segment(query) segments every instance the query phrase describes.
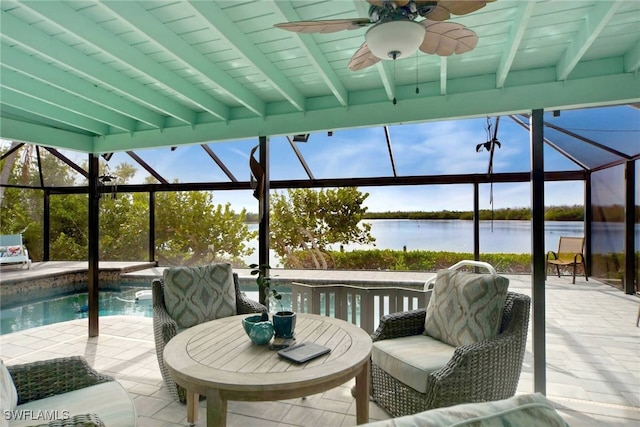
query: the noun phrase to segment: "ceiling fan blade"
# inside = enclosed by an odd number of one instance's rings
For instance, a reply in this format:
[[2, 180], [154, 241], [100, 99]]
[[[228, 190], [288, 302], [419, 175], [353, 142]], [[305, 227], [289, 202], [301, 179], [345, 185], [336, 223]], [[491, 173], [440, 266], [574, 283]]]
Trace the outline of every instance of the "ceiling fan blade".
[[381, 60], [373, 54], [364, 42], [359, 49], [354, 54], [349, 62], [348, 67], [351, 71], [358, 71], [364, 69], [373, 65]]
[[420, 22], [426, 29], [425, 36], [422, 44], [419, 49], [423, 52], [429, 54], [435, 54], [441, 56], [449, 56], [453, 54], [461, 54], [470, 51], [477, 46], [478, 38], [475, 32], [458, 23], [450, 22], [437, 22], [425, 20]]
[[371, 20], [364, 18], [355, 18], [351, 19], [326, 20], [310, 21], [301, 21], [280, 23], [274, 25], [275, 27], [289, 31], [303, 33], [331, 33], [346, 30], [353, 30], [362, 28], [371, 24]]
[[445, 9], [450, 13], [454, 15], [464, 15], [473, 12], [482, 8], [487, 4], [487, 0], [468, 0], [464, 1], [450, 0], [440, 0], [437, 5]]

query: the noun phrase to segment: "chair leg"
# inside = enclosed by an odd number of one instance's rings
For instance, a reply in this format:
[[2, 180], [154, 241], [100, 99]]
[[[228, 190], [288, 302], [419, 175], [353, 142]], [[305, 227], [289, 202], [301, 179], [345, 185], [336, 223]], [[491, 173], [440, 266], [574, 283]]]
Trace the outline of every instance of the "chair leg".
[[576, 273], [577, 263], [574, 263], [573, 266], [573, 277], [572, 284], [575, 284], [575, 277]]
[[548, 274], [548, 258], [545, 262], [545, 281], [547, 280]]
[[560, 276], [559, 265], [556, 264], [556, 267], [558, 278], [562, 277]]
[[583, 268], [584, 276], [585, 276], [585, 280], [588, 281], [588, 278], [586, 268], [586, 263], [583, 262], [582, 264]]

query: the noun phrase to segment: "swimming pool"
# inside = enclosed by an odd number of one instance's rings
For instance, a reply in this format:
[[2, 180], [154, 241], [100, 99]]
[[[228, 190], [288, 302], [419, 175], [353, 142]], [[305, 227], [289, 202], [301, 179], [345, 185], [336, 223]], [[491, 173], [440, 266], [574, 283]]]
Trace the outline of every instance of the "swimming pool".
[[[88, 293], [78, 293], [69, 295], [54, 297], [14, 307], [0, 309], [0, 335], [6, 334], [40, 326], [88, 317], [86, 310]], [[99, 316], [122, 315], [152, 317], [152, 300], [135, 301], [135, 293], [140, 290], [151, 288], [136, 286], [122, 286], [119, 291], [99, 291]], [[278, 289], [283, 296], [283, 308], [291, 307], [291, 299], [290, 288], [286, 290], [282, 287]], [[258, 300], [258, 293], [255, 286], [241, 287], [244, 293], [251, 299]]]
[[[35, 302], [15, 307], [0, 310], [0, 335], [40, 326], [87, 317], [86, 309], [88, 293], [78, 293]], [[152, 300], [135, 301], [135, 292], [142, 289], [150, 289], [147, 287], [128, 287], [118, 291], [99, 291], [99, 316], [118, 315], [143, 316], [152, 317]]]

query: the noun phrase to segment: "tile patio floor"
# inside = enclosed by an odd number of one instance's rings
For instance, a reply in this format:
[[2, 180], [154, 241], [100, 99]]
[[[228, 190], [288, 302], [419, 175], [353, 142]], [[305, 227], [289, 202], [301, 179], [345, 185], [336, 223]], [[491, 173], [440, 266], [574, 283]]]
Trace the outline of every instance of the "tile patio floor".
[[[640, 426], [640, 329], [635, 326], [640, 299], [593, 280], [577, 279], [576, 285], [571, 285], [571, 277], [550, 278], [547, 283], [547, 393], [570, 426]], [[163, 384], [157, 364], [153, 340], [152, 322], [150, 318], [123, 316], [100, 317], [100, 337], [87, 337], [87, 319], [79, 319], [0, 336], [0, 356], [8, 365], [62, 356], [83, 355], [95, 369], [115, 376], [127, 389], [134, 399], [138, 414], [138, 425], [142, 427], [187, 426], [185, 407], [171, 399]], [[324, 393], [301, 399], [273, 402], [229, 402], [228, 426], [355, 426], [355, 403], [349, 392], [352, 382]], [[533, 388], [531, 341], [530, 338], [517, 393], [529, 393]], [[509, 274], [510, 289], [530, 295], [530, 276]], [[371, 421], [390, 417], [375, 404], [370, 403]], [[198, 426], [204, 426], [206, 418], [204, 402], [201, 401]], [[360, 276], [362, 272], [340, 272], [343, 279]], [[408, 273], [407, 278], [422, 277], [430, 277], [432, 273]], [[363, 272], [383, 281], [386, 273]], [[304, 272], [287, 272], [302, 282]], [[152, 269], [139, 274], [158, 274]], [[8, 276], [3, 269], [3, 278]]]

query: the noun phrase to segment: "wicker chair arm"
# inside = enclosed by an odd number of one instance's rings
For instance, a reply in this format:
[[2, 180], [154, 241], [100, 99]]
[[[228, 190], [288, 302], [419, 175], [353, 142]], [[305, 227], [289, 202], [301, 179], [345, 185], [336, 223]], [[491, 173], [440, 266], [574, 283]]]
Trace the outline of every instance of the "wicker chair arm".
[[521, 371], [526, 344], [529, 313], [529, 297], [525, 296], [514, 297], [509, 316], [513, 319], [501, 333], [495, 337], [474, 343], [457, 347], [450, 361], [441, 369], [432, 373], [427, 379], [427, 390], [432, 391], [428, 397], [430, 407], [436, 407], [447, 406], [461, 402], [471, 402], [503, 399], [515, 394]]
[[162, 278], [154, 278], [152, 281], [152, 305], [154, 308], [159, 307], [165, 307], [164, 290], [164, 283]]
[[51, 421], [46, 424], [41, 424], [31, 427], [105, 427], [105, 425], [101, 419], [97, 415], [93, 414], [84, 414], [80, 415], [76, 415], [67, 419], [61, 420], [55, 420]]
[[[170, 316], [165, 307], [164, 298], [163, 283], [162, 279], [154, 279], [152, 283], [153, 313], [153, 320], [154, 330], [156, 331], [160, 330], [163, 342], [162, 349], [167, 342], [177, 334], [178, 330], [177, 322]], [[157, 340], [156, 336], [156, 344], [158, 344]]]
[[101, 374], [91, 368], [83, 357], [79, 356], [52, 359], [18, 365], [8, 366], [18, 394], [18, 405], [22, 404], [102, 383], [115, 380], [113, 377]]
[[234, 281], [236, 296], [236, 310], [237, 314], [241, 314], [258, 313], [267, 312], [267, 307], [266, 307], [258, 302], [249, 298], [240, 290], [239, 279], [237, 273], [233, 273], [233, 277]]
[[385, 339], [389, 339], [422, 334], [424, 331], [424, 326], [426, 314], [426, 309], [419, 309], [409, 311], [394, 313], [383, 316], [380, 320], [380, 324], [376, 330], [371, 336], [372, 341], [379, 341]]
[[427, 390], [431, 393], [429, 407], [435, 407], [447, 406], [461, 402], [469, 402], [489, 400], [498, 400], [515, 393], [521, 369], [518, 347], [518, 337], [511, 335], [503, 335], [488, 340], [456, 348], [453, 357], [443, 368], [430, 374], [427, 380]]
[[237, 300], [237, 313], [239, 314], [258, 313], [267, 312], [267, 308], [263, 305], [255, 301], [250, 299], [245, 296]]

